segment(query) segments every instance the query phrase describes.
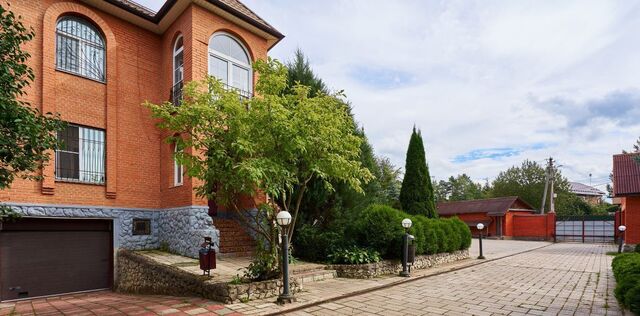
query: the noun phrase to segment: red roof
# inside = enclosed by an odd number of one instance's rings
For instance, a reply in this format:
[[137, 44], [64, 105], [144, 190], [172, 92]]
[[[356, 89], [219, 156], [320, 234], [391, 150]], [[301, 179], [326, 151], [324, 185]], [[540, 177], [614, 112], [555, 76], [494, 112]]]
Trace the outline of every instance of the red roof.
[[613, 182], [614, 196], [619, 196], [636, 194], [640, 194], [640, 162], [636, 161], [636, 159], [640, 159], [640, 153], [632, 153], [630, 154], [619, 154], [613, 156]]
[[530, 211], [534, 211], [533, 207], [515, 195], [508, 197], [503, 197], [487, 199], [447, 202], [442, 202], [438, 203], [437, 208], [438, 214], [443, 215], [450, 215], [470, 213], [488, 213], [498, 215], [503, 215], [510, 210], [523, 211], [521, 210]]

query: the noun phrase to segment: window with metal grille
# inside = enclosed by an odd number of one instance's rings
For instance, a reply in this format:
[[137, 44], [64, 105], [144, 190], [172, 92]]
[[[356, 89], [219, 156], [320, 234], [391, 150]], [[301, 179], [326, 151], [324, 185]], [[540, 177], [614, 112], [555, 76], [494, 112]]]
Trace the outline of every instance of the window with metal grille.
[[62, 143], [55, 153], [55, 175], [57, 180], [98, 184], [104, 184], [105, 180], [105, 131], [73, 125], [68, 125], [65, 130], [58, 132], [58, 138]]
[[179, 105], [182, 99], [182, 93], [184, 73], [183, 42], [183, 37], [179, 36], [176, 41], [174, 46], [173, 57], [173, 84], [171, 92], [171, 100], [174, 105]]
[[98, 30], [88, 21], [82, 18], [75, 16], [65, 16], [58, 20], [56, 28], [56, 68], [60, 70], [103, 82], [105, 81], [105, 50], [104, 39]]
[[133, 235], [150, 235], [151, 233], [151, 220], [149, 219], [133, 219], [133, 223], [132, 232]]

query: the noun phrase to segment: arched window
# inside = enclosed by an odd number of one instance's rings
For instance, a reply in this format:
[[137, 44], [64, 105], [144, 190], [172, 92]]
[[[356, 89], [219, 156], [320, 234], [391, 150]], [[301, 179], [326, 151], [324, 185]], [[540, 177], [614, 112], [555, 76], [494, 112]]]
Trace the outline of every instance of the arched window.
[[241, 95], [247, 97], [251, 96], [252, 82], [251, 64], [246, 49], [236, 39], [225, 33], [218, 33], [213, 35], [209, 42], [209, 74], [220, 80], [228, 87], [238, 89]]
[[179, 105], [180, 101], [182, 98], [182, 90], [184, 75], [184, 69], [183, 46], [183, 37], [179, 36], [176, 40], [174, 45], [173, 52], [173, 84], [171, 94], [172, 92], [172, 101], [174, 105]]
[[105, 81], [105, 42], [99, 31], [88, 21], [82, 18], [75, 16], [65, 16], [58, 20], [56, 28], [56, 67], [57, 69], [100, 81]]

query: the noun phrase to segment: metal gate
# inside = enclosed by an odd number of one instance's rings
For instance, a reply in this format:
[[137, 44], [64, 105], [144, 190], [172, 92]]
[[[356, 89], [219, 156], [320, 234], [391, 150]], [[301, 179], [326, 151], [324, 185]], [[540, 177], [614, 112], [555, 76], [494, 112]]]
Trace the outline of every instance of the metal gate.
[[586, 215], [584, 216], [558, 216], [556, 219], [556, 232], [555, 237], [557, 241], [588, 242], [614, 242], [615, 236], [615, 219], [613, 215]]

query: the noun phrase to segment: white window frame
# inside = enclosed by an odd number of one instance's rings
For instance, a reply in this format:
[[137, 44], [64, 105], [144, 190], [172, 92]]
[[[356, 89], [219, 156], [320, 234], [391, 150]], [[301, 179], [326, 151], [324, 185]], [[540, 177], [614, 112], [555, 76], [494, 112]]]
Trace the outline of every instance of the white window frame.
[[[56, 70], [80, 76], [85, 78], [103, 83], [106, 83], [106, 65], [107, 57], [106, 42], [104, 37], [99, 28], [94, 25], [88, 20], [84, 18], [63, 16], [56, 22], [56, 30], [55, 34], [56, 38], [55, 58], [54, 62], [56, 66]], [[83, 47], [90, 47], [102, 49], [102, 59], [101, 72], [102, 70], [101, 78], [82, 72], [87, 70], [81, 66], [83, 61], [79, 55], [76, 61], [78, 66], [78, 70], [69, 69], [65, 68], [58, 64], [59, 43], [61, 42], [60, 37], [64, 37], [78, 41], [78, 51]], [[101, 40], [102, 41], [101, 46], [88, 40], [69, 33], [67, 33], [58, 29], [58, 24], [65, 19], [75, 19], [77, 23], [83, 24], [88, 28], [94, 31]]]
[[[214, 37], [220, 35], [224, 35], [229, 37], [241, 46], [249, 61], [251, 63], [251, 59], [249, 51], [245, 45], [233, 35], [226, 32], [215, 32], [209, 39], [208, 50], [209, 55], [207, 69], [208, 67], [208, 73], [210, 66], [212, 57], [216, 57], [225, 61], [227, 61], [228, 65], [227, 70], [227, 81], [226, 83], [228, 87], [233, 87], [233, 64], [248, 71], [248, 90], [245, 92], [253, 93], [253, 72], [251, 64], [246, 64], [242, 61], [236, 59], [230, 56], [221, 53], [213, 49], [209, 44]], [[209, 76], [214, 74], [209, 73]]]
[[[173, 160], [174, 160], [174, 186], [182, 186], [184, 182], [184, 169], [182, 165], [178, 163], [174, 156]], [[175, 143], [174, 146], [174, 154], [178, 152], [178, 147]]]
[[[178, 83], [176, 80], [176, 59], [177, 55], [183, 52], [184, 48], [184, 39], [182, 35], [179, 35], [174, 42], [173, 51], [172, 65], [173, 63], [172, 72], [172, 78], [173, 78], [172, 82], [172, 86], [174, 86]], [[182, 77], [180, 81], [184, 81], [184, 53], [183, 55], [183, 62], [182, 66], [180, 70]], [[176, 49], [176, 45], [177, 45], [180, 39], [182, 39], [182, 45], [180, 48]]]
[[[105, 130], [101, 129], [87, 127], [73, 124], [68, 125], [78, 129], [78, 152], [61, 149], [55, 150], [55, 165], [56, 173], [55, 177], [56, 181], [84, 183], [102, 185], [106, 184], [106, 134]], [[78, 156], [78, 178], [71, 178], [63, 177], [58, 174], [59, 164], [61, 160], [60, 153], [74, 154]], [[92, 159], [87, 159], [87, 150], [94, 151]], [[91, 132], [92, 138], [85, 138]], [[96, 143], [99, 145], [91, 145], [91, 143]], [[89, 142], [88, 148], [84, 148]], [[92, 173], [97, 174], [87, 174], [87, 172]], [[85, 170], [87, 168], [93, 170]]]

